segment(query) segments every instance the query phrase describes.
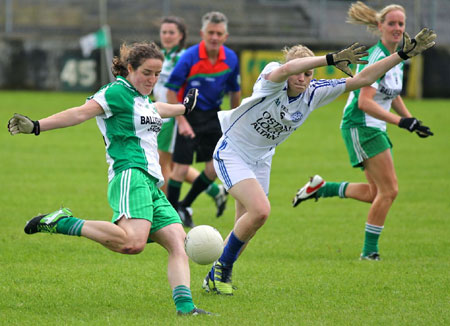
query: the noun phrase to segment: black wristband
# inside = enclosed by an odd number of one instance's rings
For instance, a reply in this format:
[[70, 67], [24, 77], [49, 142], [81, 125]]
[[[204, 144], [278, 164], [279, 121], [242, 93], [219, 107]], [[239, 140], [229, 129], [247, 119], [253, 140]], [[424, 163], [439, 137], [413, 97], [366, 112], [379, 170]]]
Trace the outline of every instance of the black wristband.
[[329, 53], [326, 55], [327, 65], [335, 65], [333, 58], [333, 53]]
[[34, 121], [32, 120], [34, 126], [32, 132], [33, 133], [37, 136], [40, 134], [40, 125], [39, 121]]
[[405, 52], [401, 50], [397, 52], [401, 59], [406, 60], [410, 59], [409, 58]]

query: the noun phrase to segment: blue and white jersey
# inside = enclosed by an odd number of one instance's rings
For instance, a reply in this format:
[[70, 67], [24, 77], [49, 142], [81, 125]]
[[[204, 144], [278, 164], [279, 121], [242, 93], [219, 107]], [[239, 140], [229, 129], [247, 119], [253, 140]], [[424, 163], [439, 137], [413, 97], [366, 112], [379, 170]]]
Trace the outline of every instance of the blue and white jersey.
[[345, 91], [345, 78], [326, 80], [312, 80], [309, 87], [297, 97], [293, 98], [287, 95], [287, 81], [275, 83], [265, 79], [268, 74], [282, 64], [275, 62], [271, 62], [263, 69], [254, 86], [252, 95], [244, 100], [238, 108], [231, 110], [218, 112], [222, 131], [228, 142], [246, 160], [252, 162], [263, 160], [273, 155], [277, 146], [288, 138], [291, 133], [301, 126], [312, 111], [331, 102]]

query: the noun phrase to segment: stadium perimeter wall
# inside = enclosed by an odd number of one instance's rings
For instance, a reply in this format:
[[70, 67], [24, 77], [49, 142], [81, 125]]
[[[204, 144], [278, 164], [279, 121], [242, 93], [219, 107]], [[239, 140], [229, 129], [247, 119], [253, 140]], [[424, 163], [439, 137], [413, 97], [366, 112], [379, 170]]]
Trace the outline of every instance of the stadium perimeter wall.
[[[78, 91], [84, 91], [93, 92], [103, 84], [100, 66], [101, 50], [96, 50], [87, 58], [83, 57], [77, 44], [72, 45], [59, 41], [37, 41], [14, 39], [16, 40], [0, 40], [0, 69], [0, 89], [18, 89]], [[450, 97], [450, 66], [442, 63], [450, 62], [450, 49], [445, 47], [437, 47], [427, 51], [424, 55], [407, 62], [405, 73], [405, 87], [403, 95], [414, 98], [429, 97], [437, 97], [446, 98]], [[242, 91], [244, 96], [249, 96], [254, 82], [262, 68], [269, 62], [282, 60], [279, 50], [244, 50], [238, 51], [241, 68]], [[315, 78], [338, 78], [345, 77], [342, 73], [333, 67], [317, 68]], [[323, 54], [338, 49], [333, 47], [323, 48], [312, 47], [317, 55]], [[113, 52], [118, 53], [118, 48]]]

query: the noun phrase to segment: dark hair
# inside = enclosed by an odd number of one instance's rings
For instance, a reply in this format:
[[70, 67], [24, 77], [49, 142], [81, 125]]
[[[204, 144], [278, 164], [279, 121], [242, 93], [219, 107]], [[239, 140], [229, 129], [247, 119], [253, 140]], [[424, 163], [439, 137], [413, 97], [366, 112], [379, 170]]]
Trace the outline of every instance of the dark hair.
[[120, 55], [113, 58], [111, 70], [114, 76], [128, 77], [128, 64], [130, 64], [135, 71], [141, 64], [144, 60], [149, 59], [159, 59], [164, 62], [164, 56], [157, 45], [153, 42], [147, 43], [148, 42], [134, 43], [130, 46], [124, 42], [120, 48]]
[[161, 25], [165, 23], [171, 23], [176, 25], [178, 30], [183, 36], [179, 43], [178, 51], [179, 51], [185, 47], [185, 45], [187, 37], [187, 28], [184, 19], [180, 17], [176, 16], [165, 16], [167, 17], [163, 17], [161, 21]]

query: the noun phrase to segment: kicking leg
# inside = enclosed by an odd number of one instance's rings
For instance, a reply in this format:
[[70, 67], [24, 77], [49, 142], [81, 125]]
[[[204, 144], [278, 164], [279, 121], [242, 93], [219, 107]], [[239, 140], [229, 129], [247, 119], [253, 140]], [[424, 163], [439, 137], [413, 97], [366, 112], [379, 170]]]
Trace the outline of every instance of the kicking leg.
[[33, 234], [39, 232], [81, 236], [88, 238], [99, 243], [113, 251], [126, 254], [136, 254], [141, 252], [145, 247], [151, 225], [148, 220], [138, 219], [131, 219], [121, 218], [117, 224], [105, 221], [98, 221], [84, 220], [74, 217], [69, 209], [63, 208], [55, 212], [38, 216], [27, 222], [24, 231], [28, 234]]

